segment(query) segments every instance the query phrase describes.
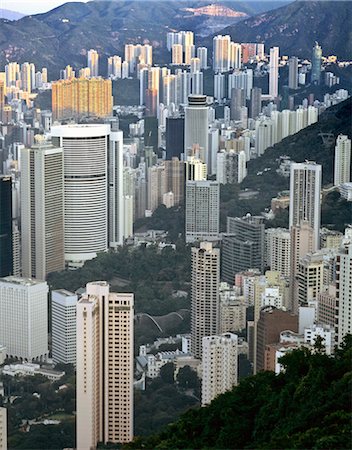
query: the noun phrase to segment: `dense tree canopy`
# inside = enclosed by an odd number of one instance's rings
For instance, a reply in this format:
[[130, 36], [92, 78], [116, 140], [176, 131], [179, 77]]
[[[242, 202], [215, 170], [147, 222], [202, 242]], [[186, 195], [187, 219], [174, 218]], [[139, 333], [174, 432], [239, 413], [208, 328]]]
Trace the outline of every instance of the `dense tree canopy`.
[[139, 438], [125, 448], [154, 448], [165, 449], [186, 448], [190, 449], [215, 448], [248, 449], [252, 448], [281, 449], [300, 449], [304, 448], [325, 449], [350, 449], [351, 439], [351, 382], [352, 336], [346, 338], [342, 349], [337, 350], [334, 357], [328, 356], [317, 349], [313, 354], [306, 349], [296, 350], [281, 359], [286, 371], [277, 375], [271, 372], [262, 372], [254, 376], [246, 378], [232, 391], [219, 396], [207, 407], [189, 410], [175, 423], [169, 426], [160, 434], [145, 439]]

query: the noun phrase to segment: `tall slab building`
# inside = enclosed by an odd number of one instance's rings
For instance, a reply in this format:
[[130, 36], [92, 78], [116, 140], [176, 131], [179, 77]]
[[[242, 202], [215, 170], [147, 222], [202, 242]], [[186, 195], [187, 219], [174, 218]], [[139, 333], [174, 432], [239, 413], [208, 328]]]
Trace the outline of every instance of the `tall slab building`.
[[77, 449], [84, 450], [96, 448], [98, 442], [111, 443], [125, 443], [133, 440], [133, 333], [134, 301], [133, 294], [125, 293], [120, 294], [111, 293], [108, 283], [101, 281], [86, 284], [86, 292], [77, 303], [77, 352], [80, 356], [77, 360]]
[[12, 227], [12, 180], [11, 176], [0, 176], [0, 212], [1, 210], [0, 219], [0, 276], [2, 277], [10, 275], [13, 273], [13, 250]]
[[199, 248], [193, 246], [191, 257], [192, 270], [191, 279], [191, 351], [196, 358], [202, 358], [202, 337], [216, 335], [219, 329], [219, 297], [220, 267], [220, 250], [217, 248], [213, 248], [212, 243], [208, 242], [202, 242]]
[[21, 234], [22, 256], [22, 273], [24, 277], [31, 277], [41, 280], [45, 280], [48, 273], [63, 270], [65, 266], [64, 259], [64, 195], [63, 172], [63, 151], [61, 147], [57, 147], [48, 142], [39, 142], [30, 148], [21, 149]]

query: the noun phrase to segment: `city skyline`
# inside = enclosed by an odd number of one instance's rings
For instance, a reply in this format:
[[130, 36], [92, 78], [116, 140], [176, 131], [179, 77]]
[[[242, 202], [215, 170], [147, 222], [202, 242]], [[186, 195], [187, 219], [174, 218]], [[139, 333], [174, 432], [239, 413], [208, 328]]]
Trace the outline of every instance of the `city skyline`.
[[[340, 36], [348, 38], [341, 17], [348, 13], [342, 2], [289, 2], [267, 13], [263, 2], [233, 10], [228, 5], [173, 2], [98, 2], [86, 6], [73, 3], [58, 11], [17, 21], [2, 20], [6, 36], [0, 46], [0, 450], [23, 448], [75, 448], [82, 450], [128, 444], [129, 448], [300, 448], [348, 448], [349, 429], [345, 418], [349, 412], [347, 374], [351, 368], [346, 356], [352, 346], [352, 160], [350, 114], [352, 103], [351, 57], [341, 50]], [[329, 24], [331, 36], [322, 34], [322, 24]], [[41, 6], [51, 8], [53, 0]]]

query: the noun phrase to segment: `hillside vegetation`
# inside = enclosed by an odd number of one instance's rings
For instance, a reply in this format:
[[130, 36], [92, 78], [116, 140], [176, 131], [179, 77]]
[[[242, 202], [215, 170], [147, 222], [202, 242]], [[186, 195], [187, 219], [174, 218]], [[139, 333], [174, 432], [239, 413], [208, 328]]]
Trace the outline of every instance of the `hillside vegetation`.
[[148, 438], [138, 438], [132, 443], [123, 447], [129, 449], [145, 448], [152, 449], [313, 449], [346, 449], [351, 447], [351, 380], [352, 336], [348, 335], [342, 349], [337, 351], [334, 358], [321, 353], [317, 342], [316, 353], [312, 354], [306, 349], [296, 350], [281, 359], [286, 372], [276, 375], [271, 372], [263, 372], [243, 380], [233, 390], [218, 397], [207, 407], [188, 411], [176, 422], [168, 427], [161, 433]]

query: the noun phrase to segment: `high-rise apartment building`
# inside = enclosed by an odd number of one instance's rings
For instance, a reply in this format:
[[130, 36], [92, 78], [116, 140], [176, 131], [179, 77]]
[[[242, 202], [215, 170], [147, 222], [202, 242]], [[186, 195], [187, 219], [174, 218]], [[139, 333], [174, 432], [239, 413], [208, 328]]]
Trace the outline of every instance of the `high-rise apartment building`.
[[76, 365], [76, 311], [78, 298], [76, 294], [63, 289], [58, 290], [53, 290], [51, 294], [51, 305], [52, 327], [51, 333], [52, 337], [52, 358], [54, 363], [72, 364]]
[[298, 300], [299, 306], [308, 306], [308, 302], [317, 299], [319, 293], [323, 291], [324, 287], [324, 262], [322, 258], [319, 254], [308, 254], [300, 259], [298, 270], [296, 274], [296, 281]]
[[110, 128], [107, 124], [82, 125], [76, 124], [53, 126], [51, 130], [53, 144], [62, 147], [64, 151], [64, 202], [65, 206], [64, 229], [65, 260], [71, 268], [82, 266], [86, 260], [93, 259], [99, 252], [106, 251], [108, 247], [108, 188], [107, 159]]
[[91, 77], [97, 77], [99, 73], [99, 55], [96, 50], [92, 49], [88, 51], [87, 56], [87, 66], [90, 70], [90, 73]]
[[290, 276], [291, 298], [291, 303], [290, 310], [297, 314], [299, 305], [298, 286], [298, 276], [300, 260], [308, 254], [316, 251], [317, 249], [314, 237], [314, 231], [310, 224], [306, 221], [302, 221], [299, 226], [292, 226], [290, 229]]
[[133, 440], [133, 321], [134, 313], [133, 294], [123, 293], [124, 294], [111, 293], [109, 285], [105, 282], [93, 282], [87, 284], [86, 291], [77, 304], [77, 354], [81, 356], [77, 360], [77, 450], [95, 449], [98, 442], [111, 443], [125, 443]]
[[261, 112], [261, 105], [262, 101], [261, 99], [262, 93], [262, 89], [257, 87], [255, 87], [251, 89], [250, 100], [250, 117], [254, 119], [258, 117]]
[[219, 236], [219, 208], [220, 202], [219, 183], [215, 181], [186, 181], [186, 188], [185, 231], [187, 243], [194, 242], [198, 240], [218, 240]]
[[124, 236], [124, 210], [123, 187], [123, 132], [119, 128], [118, 120], [111, 119], [110, 123], [111, 129], [110, 134], [108, 154], [108, 187], [109, 191], [108, 206], [109, 245], [109, 247], [115, 249], [123, 244]]
[[5, 102], [5, 84], [4, 80], [0, 80], [0, 121], [3, 121], [3, 113]]
[[222, 278], [228, 283], [232, 285], [236, 274], [249, 269], [257, 269], [263, 272], [264, 270], [265, 231], [265, 227], [263, 218], [258, 216], [251, 216], [249, 215], [242, 218], [227, 217], [227, 233], [223, 235], [222, 266]]
[[311, 83], [314, 84], [320, 84], [321, 72], [322, 53], [322, 49], [317, 42], [316, 42], [312, 52], [312, 60], [311, 79]]
[[173, 157], [171, 161], [165, 161], [165, 168], [167, 187], [167, 191], [173, 193], [174, 197], [174, 205], [184, 204], [185, 188], [185, 161], [180, 161], [177, 157]]
[[288, 84], [289, 88], [294, 90], [298, 89], [298, 58], [294, 56], [289, 59], [289, 80]]
[[280, 339], [280, 333], [285, 330], [289, 330], [298, 333], [298, 316], [285, 311], [283, 311], [272, 306], [265, 306], [260, 312], [260, 317], [257, 324], [256, 337], [255, 373], [264, 370], [265, 362], [265, 349], [266, 345], [271, 344], [278, 343]]
[[120, 56], [115, 55], [108, 58], [108, 77], [114, 79], [120, 79], [122, 76], [122, 60]]
[[208, 55], [207, 51], [209, 50], [205, 47], [198, 47], [197, 50], [197, 58], [201, 59], [200, 60], [200, 70], [207, 69], [208, 65], [207, 66]]
[[167, 182], [166, 175], [165, 166], [160, 166], [156, 165], [148, 168], [148, 176], [147, 193], [148, 197], [147, 202], [147, 210], [154, 211], [157, 207], [163, 203], [163, 196], [167, 191]]
[[246, 163], [246, 155], [244, 151], [227, 150], [222, 150], [217, 153], [217, 164], [216, 177], [217, 181], [221, 184], [225, 184], [229, 183], [236, 184], [241, 183], [247, 174]]
[[269, 95], [273, 98], [279, 97], [278, 96], [278, 89], [279, 67], [279, 47], [272, 47], [274, 48], [270, 48], [269, 71]]
[[202, 406], [208, 405], [219, 395], [230, 390], [237, 385], [238, 371], [237, 363], [238, 349], [238, 338], [236, 334], [229, 333], [219, 335], [203, 337], [202, 344]]
[[64, 248], [64, 208], [63, 149], [43, 141], [36, 144], [30, 148], [21, 149], [21, 234], [22, 256], [22, 273], [24, 277], [32, 277], [44, 281], [49, 273], [65, 269]]
[[202, 358], [202, 337], [215, 335], [218, 333], [219, 325], [219, 296], [218, 292], [220, 279], [220, 250], [208, 242], [201, 242], [199, 248], [193, 247], [191, 255], [191, 351], [196, 358]]
[[172, 64], [176, 65], [180, 65], [183, 64], [183, 48], [182, 44], [173, 44], [172, 47]]
[[335, 149], [334, 172], [334, 186], [340, 186], [341, 184], [350, 182], [351, 178], [351, 139], [349, 139], [347, 135], [341, 135], [341, 134], [337, 137]]
[[244, 89], [242, 88], [232, 88], [231, 93], [231, 106], [230, 104], [231, 112], [231, 120], [235, 120], [237, 121], [241, 120], [241, 111], [242, 107], [246, 106], [246, 93]]
[[208, 154], [208, 108], [205, 95], [192, 95], [188, 97], [188, 105], [185, 109], [184, 150], [186, 153], [190, 148], [191, 150], [195, 144], [204, 149], [205, 161], [207, 164]]
[[33, 360], [45, 360], [48, 355], [48, 286], [46, 282], [41, 282], [30, 279], [11, 276], [0, 279], [0, 342], [6, 347], [7, 355], [12, 358], [22, 359], [30, 362]]
[[240, 331], [246, 328], [246, 307], [247, 303], [244, 296], [239, 294], [240, 289], [236, 286], [231, 286], [227, 283], [221, 282], [219, 286], [219, 306], [220, 316], [219, 325], [219, 333], [234, 332]]
[[304, 163], [292, 163], [290, 175], [290, 197], [289, 220], [289, 226], [299, 226], [302, 221], [307, 221], [314, 230], [314, 237], [315, 249], [319, 248], [320, 239], [319, 237], [321, 209], [321, 202], [320, 200], [321, 188], [322, 166], [313, 162], [306, 162]]
[[52, 104], [53, 120], [76, 119], [89, 116], [98, 117], [106, 117], [112, 115], [113, 98], [112, 95], [112, 83], [110, 79], [94, 78], [88, 78], [83, 77], [79, 78], [72, 78], [64, 80], [59, 80], [52, 83]]
[[0, 277], [4, 277], [13, 274], [13, 244], [12, 221], [12, 176], [0, 176], [0, 252]]
[[228, 72], [230, 69], [230, 49], [231, 39], [229, 35], [224, 36], [218, 35], [213, 38], [213, 68], [214, 72]]
[[337, 257], [336, 262], [336, 313], [335, 330], [338, 346], [342, 343], [344, 336], [352, 333], [352, 242], [343, 247]]
[[0, 407], [0, 450], [7, 450], [7, 409], [4, 407]]
[[290, 274], [290, 234], [289, 230], [281, 228], [270, 228], [265, 231], [266, 247], [266, 262], [272, 271], [277, 271], [282, 275], [288, 277]]

